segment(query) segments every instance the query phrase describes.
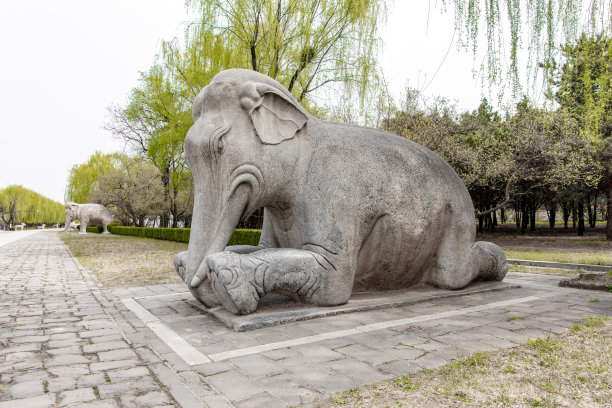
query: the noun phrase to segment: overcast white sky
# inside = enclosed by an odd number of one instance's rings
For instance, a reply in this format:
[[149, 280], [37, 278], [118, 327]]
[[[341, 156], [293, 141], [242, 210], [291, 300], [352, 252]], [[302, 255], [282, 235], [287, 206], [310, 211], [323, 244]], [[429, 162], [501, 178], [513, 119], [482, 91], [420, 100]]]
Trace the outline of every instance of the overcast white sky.
[[[184, 22], [188, 19], [182, 0], [30, 0], [3, 3], [0, 13], [0, 49], [2, 53], [0, 71], [0, 188], [16, 183], [62, 203], [69, 169], [75, 164], [84, 162], [96, 150], [107, 152], [122, 150], [123, 146], [101, 127], [108, 120], [106, 108], [113, 103], [124, 105], [129, 92], [137, 83], [139, 72], [149, 68], [162, 40], [182, 35]], [[446, 57], [453, 35], [453, 16], [432, 8], [428, 15], [428, 2], [421, 0], [396, 0], [383, 35], [385, 47], [381, 62], [382, 68], [394, 94], [399, 97], [406, 84], [422, 89], [431, 81], [425, 91], [426, 95], [440, 95], [457, 100], [460, 106], [467, 109], [475, 109], [481, 100], [480, 85], [472, 77], [472, 55], [457, 51], [456, 45], [452, 44]]]

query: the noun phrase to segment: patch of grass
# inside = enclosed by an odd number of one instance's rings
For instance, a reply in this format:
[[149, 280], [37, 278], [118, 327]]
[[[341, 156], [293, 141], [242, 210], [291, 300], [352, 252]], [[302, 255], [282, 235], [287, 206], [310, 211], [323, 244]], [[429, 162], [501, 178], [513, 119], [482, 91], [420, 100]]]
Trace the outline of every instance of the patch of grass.
[[[536, 407], [577, 406], [592, 407], [612, 407], [612, 378], [610, 374], [612, 370], [612, 319], [600, 316], [590, 316], [566, 333], [528, 341], [525, 345], [516, 347], [511, 350], [500, 350], [488, 353], [474, 353], [451, 362], [445, 366], [399, 377], [394, 380], [366, 386], [359, 389], [336, 395], [319, 404], [319, 408], [338, 406], [380, 408], [397, 406], [430, 408], [437, 407], [483, 407], [487, 406]], [[340, 397], [341, 404], [335, 402]]]
[[552, 275], [556, 275], [572, 277], [577, 277], [581, 271], [567, 269], [553, 268], [549, 268], [535, 267], [522, 265], [510, 264], [509, 267], [509, 271], [516, 272], [530, 273]]
[[405, 376], [401, 376], [393, 380], [394, 384], [395, 384], [403, 388], [403, 390], [409, 392], [415, 390], [419, 388], [419, 384], [411, 382], [410, 378], [409, 378]]
[[523, 316], [512, 316], [507, 319], [508, 321], [521, 320], [525, 319], [525, 317]]
[[612, 265], [612, 253], [606, 252], [599, 252], [595, 251], [591, 252], [552, 252], [540, 250], [529, 250], [505, 249], [504, 251], [508, 259], [518, 259], [553, 262], [574, 263], [596, 265]]
[[59, 236], [82, 265], [96, 277], [98, 283], [108, 287], [140, 286], [144, 285], [170, 283], [180, 283], [181, 279], [174, 270], [173, 259], [176, 254], [187, 249], [187, 244], [183, 243], [109, 234], [67, 235], [60, 232]]

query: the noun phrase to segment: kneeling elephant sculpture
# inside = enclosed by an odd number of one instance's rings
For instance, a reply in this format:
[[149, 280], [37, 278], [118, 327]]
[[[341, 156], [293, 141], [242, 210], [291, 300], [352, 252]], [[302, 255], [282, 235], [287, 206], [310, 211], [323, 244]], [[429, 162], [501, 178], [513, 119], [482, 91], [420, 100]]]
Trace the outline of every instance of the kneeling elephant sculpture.
[[[450, 289], [461, 289], [476, 279], [502, 280], [508, 269], [504, 253], [496, 244], [476, 241], [473, 203], [465, 186], [453, 169], [435, 153], [404, 138], [374, 129], [319, 120], [310, 115], [285, 88], [273, 79], [253, 71], [234, 69], [221, 72], [196, 97], [193, 104], [193, 124], [185, 139], [185, 157], [193, 175], [195, 199], [188, 251], [178, 254], [174, 259], [175, 268], [196, 298], [209, 307], [221, 304], [234, 314], [253, 313], [263, 295], [280, 293], [308, 303], [329, 306], [346, 303], [354, 290], [375, 289], [394, 289], [424, 284]], [[226, 246], [237, 224], [262, 206], [264, 210], [263, 230], [258, 246]]]
[[80, 220], [80, 234], [86, 234], [86, 230], [88, 226], [97, 225], [101, 225], [104, 229], [103, 233], [108, 235], [107, 225], [112, 222], [112, 215], [103, 205], [94, 203], [86, 204], [81, 204], [70, 202], [65, 205], [65, 210], [66, 218], [64, 231], [67, 235], [73, 220]]

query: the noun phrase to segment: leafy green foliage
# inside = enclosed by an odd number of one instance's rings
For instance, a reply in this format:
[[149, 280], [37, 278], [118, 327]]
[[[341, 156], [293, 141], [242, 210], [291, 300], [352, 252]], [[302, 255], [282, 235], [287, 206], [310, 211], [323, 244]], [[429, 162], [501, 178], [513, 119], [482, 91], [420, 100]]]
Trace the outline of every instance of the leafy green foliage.
[[[156, 228], [134, 227], [121, 226], [116, 224], [109, 224], [108, 227], [109, 232], [119, 235], [133, 236], [180, 242], [189, 242], [190, 228]], [[259, 238], [261, 234], [261, 230], [252, 230], [236, 229], [228, 244], [229, 245], [251, 245], [256, 246], [259, 242]]]
[[75, 164], [70, 171], [66, 188], [65, 197], [66, 201], [70, 201], [78, 203], [87, 203], [88, 197], [92, 188], [94, 188], [100, 177], [115, 169], [118, 163], [123, 156], [117, 153], [109, 154], [105, 154], [97, 150], [95, 153], [91, 155], [87, 162], [80, 164]]
[[25, 224], [62, 223], [65, 219], [65, 209], [64, 205], [43, 196], [33, 191], [17, 185], [12, 185], [0, 190], [0, 217], [6, 224], [27, 223]]

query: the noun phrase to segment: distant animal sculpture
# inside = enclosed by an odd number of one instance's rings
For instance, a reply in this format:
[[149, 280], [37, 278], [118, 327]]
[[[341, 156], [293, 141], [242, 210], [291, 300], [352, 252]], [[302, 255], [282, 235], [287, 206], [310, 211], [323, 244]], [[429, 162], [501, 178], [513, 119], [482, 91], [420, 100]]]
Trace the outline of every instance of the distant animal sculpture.
[[43, 223], [42, 225], [38, 226], [37, 225], [37, 229], [45, 229], [46, 225], [46, 224]]
[[[232, 313], [245, 314], [255, 311], [260, 299], [268, 293], [280, 293], [314, 305], [331, 306], [346, 303], [354, 290], [391, 289], [427, 284], [449, 289], [461, 289], [477, 279], [502, 280], [509, 269], [502, 248], [492, 243], [475, 241], [474, 208], [468, 191], [456, 172], [440, 157], [426, 148], [401, 137], [374, 129], [319, 120], [308, 113], [280, 83], [258, 72], [234, 69], [218, 73], [193, 102], [193, 125], [186, 136], [184, 150], [194, 183], [194, 206], [188, 251], [175, 256], [175, 267], [195, 297], [208, 306], [221, 304]], [[226, 246], [237, 224], [262, 206], [265, 210], [259, 246]]]
[[104, 228], [103, 233], [108, 235], [107, 225], [112, 222], [112, 214], [103, 205], [94, 203], [86, 204], [81, 204], [70, 202], [65, 205], [66, 222], [64, 232], [68, 233], [73, 220], [80, 220], [80, 230], [79, 234], [87, 234], [86, 230], [88, 226], [96, 225], [100, 225]]
[[18, 230], [18, 229], [23, 231], [26, 224], [24, 223], [20, 223], [22, 224], [15, 224], [14, 227], [15, 231]]

